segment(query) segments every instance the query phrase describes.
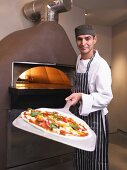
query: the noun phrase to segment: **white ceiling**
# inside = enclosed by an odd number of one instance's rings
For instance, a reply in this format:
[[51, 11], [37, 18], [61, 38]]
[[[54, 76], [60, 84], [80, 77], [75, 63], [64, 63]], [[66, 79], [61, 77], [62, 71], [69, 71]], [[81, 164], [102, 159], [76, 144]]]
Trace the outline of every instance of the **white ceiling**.
[[97, 25], [112, 26], [121, 22], [125, 20], [127, 20], [127, 0], [73, 0], [73, 4], [78, 7], [83, 8], [88, 14], [85, 19], [86, 21], [86, 23]]

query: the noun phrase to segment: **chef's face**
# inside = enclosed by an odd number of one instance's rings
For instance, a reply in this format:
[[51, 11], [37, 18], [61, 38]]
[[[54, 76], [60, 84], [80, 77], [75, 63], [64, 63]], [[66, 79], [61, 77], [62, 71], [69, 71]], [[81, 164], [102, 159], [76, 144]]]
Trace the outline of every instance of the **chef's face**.
[[88, 35], [81, 35], [77, 37], [76, 40], [78, 48], [82, 55], [83, 54], [87, 54], [93, 51], [94, 47], [95, 44], [97, 40], [96, 36]]

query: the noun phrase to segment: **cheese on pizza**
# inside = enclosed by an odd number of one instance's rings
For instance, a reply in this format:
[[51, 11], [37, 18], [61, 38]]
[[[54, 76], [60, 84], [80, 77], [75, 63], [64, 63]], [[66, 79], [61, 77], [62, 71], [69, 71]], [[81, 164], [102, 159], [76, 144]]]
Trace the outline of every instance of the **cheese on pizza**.
[[62, 135], [67, 136], [74, 136], [81, 137], [88, 136], [88, 132], [85, 126], [80, 123], [76, 122], [72, 117], [69, 117], [59, 113], [60, 112], [52, 111], [44, 111], [32, 109], [28, 109], [27, 111], [22, 112], [21, 116], [24, 120], [33, 125], [35, 125], [43, 130], [51, 132]]

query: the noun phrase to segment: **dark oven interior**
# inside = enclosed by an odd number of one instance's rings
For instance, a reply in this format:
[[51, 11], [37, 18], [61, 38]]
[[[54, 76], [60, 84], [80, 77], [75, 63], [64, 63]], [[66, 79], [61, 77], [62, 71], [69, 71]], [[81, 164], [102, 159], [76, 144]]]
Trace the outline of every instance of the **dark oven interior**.
[[64, 107], [65, 103], [65, 99], [71, 92], [73, 82], [73, 78], [74, 67], [70, 66], [66, 66], [46, 63], [19, 62], [12, 62], [12, 77], [11, 86], [9, 87], [10, 103], [10, 108], [8, 115], [9, 115], [8, 130], [8, 154], [7, 165], [8, 169], [13, 170], [28, 170], [28, 168], [35, 170], [36, 169], [40, 170], [44, 169], [48, 170], [57, 169], [64, 169], [71, 170], [73, 166], [72, 164], [73, 148], [69, 146], [60, 143], [23, 131], [16, 128], [12, 125], [13, 120], [24, 110], [28, 108], [60, 108]]

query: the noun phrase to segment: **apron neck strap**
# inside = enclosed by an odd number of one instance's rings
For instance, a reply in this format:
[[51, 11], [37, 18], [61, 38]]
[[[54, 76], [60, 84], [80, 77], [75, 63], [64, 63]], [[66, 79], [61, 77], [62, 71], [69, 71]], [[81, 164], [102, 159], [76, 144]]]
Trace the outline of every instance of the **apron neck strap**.
[[95, 52], [94, 54], [90, 59], [90, 60], [87, 65], [87, 69], [86, 72], [88, 72], [90, 67], [90, 65], [93, 60], [95, 56]]

